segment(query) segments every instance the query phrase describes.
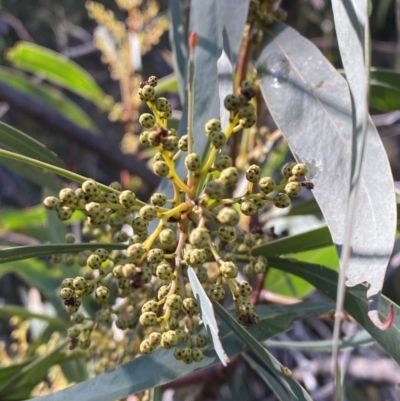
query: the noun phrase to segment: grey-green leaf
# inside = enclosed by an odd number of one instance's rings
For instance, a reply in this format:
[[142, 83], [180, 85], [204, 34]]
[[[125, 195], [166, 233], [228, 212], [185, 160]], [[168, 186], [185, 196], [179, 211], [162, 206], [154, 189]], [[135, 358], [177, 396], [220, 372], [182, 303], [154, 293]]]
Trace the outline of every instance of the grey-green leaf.
[[188, 266], [188, 276], [194, 296], [196, 297], [200, 305], [201, 313], [202, 320], [209, 333], [211, 336], [214, 348], [220, 360], [225, 367], [229, 363], [229, 359], [222, 345], [219, 335], [219, 331], [217, 322], [215, 317], [214, 310], [213, 306], [209, 298], [205, 292], [203, 287], [199, 281], [192, 267]]
[[[201, 362], [188, 365], [174, 359], [170, 350], [160, 349], [149, 355], [142, 356], [85, 382], [70, 387], [64, 390], [36, 399], [42, 401], [69, 401], [74, 398], [83, 401], [112, 401], [143, 390], [163, 385], [195, 371], [218, 363], [219, 359], [213, 350], [208, 347], [204, 352], [204, 358]], [[260, 317], [260, 323], [247, 329], [257, 340], [262, 341], [290, 328], [292, 320], [314, 314], [325, 313], [333, 309], [333, 303], [323, 303], [303, 302], [296, 305], [284, 306], [276, 305], [260, 306], [255, 309]], [[222, 343], [228, 355], [232, 356], [243, 351], [247, 348], [247, 344], [239, 339], [226, 324], [221, 323], [220, 327]]]
[[[349, 184], [351, 167], [350, 161], [352, 126], [350, 97], [347, 83], [312, 43], [284, 24], [275, 23], [269, 32], [265, 46], [258, 60], [257, 65], [262, 93], [277, 124], [284, 134], [297, 160], [307, 164], [309, 171], [308, 177], [315, 185], [313, 192], [325, 217], [335, 244], [340, 246], [344, 240], [344, 225], [347, 202], [347, 189]], [[396, 211], [393, 181], [387, 157], [378, 134], [374, 126], [369, 124], [357, 206], [352, 243], [352, 262], [349, 268], [350, 274], [348, 284], [354, 285], [367, 279], [371, 285], [368, 294], [374, 294], [381, 289], [383, 277], [382, 272], [385, 268], [392, 250], [395, 231]]]

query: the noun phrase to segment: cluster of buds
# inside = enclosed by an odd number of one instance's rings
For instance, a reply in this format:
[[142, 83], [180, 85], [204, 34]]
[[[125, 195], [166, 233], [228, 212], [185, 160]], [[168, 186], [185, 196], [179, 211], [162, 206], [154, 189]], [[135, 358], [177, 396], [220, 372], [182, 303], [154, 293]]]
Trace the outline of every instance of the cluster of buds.
[[[239, 323], [246, 326], [257, 323], [259, 319], [249, 298], [253, 288], [248, 281], [239, 278], [240, 269], [246, 277], [265, 273], [268, 266], [267, 258], [252, 256], [252, 249], [264, 241], [262, 234], [248, 233], [238, 228], [241, 215], [252, 216], [269, 204], [281, 208], [289, 207], [292, 197], [298, 195], [307, 182], [302, 178], [308, 173], [305, 164], [289, 163], [282, 168], [283, 179], [277, 183], [270, 177], [263, 176], [260, 166], [253, 164], [244, 172], [248, 188], [239, 196], [226, 196], [238, 182], [241, 175], [230, 156], [222, 151], [230, 137], [242, 129], [251, 127], [256, 122], [255, 109], [251, 100], [256, 94], [254, 83], [242, 81], [240, 95], [228, 95], [223, 102], [230, 115], [228, 126], [223, 130], [220, 120], [212, 119], [205, 124], [205, 131], [211, 145], [203, 154], [189, 153], [191, 138], [187, 135], [179, 137], [176, 131], [168, 127], [168, 120], [172, 114], [172, 108], [167, 99], [155, 96], [156, 76], [140, 84], [139, 98], [148, 105], [150, 112], [141, 115], [139, 121], [144, 130], [140, 135], [141, 145], [156, 148], [153, 164], [154, 173], [169, 180], [174, 188], [173, 198], [169, 199], [162, 193], [153, 193], [148, 204], [139, 200], [132, 191], [122, 189], [120, 184], [112, 183], [108, 188], [88, 179], [76, 191], [65, 187], [57, 197], [49, 197], [44, 200], [45, 207], [55, 210], [60, 220], [68, 220], [76, 209], [88, 215], [83, 234], [126, 244], [126, 250], [109, 252], [102, 248], [77, 256], [85, 272], [81, 276], [65, 279], [61, 285], [60, 295], [74, 324], [68, 331], [72, 348], [90, 349], [92, 333], [98, 328], [115, 321], [116, 326], [122, 330], [135, 328], [140, 322], [140, 351], [145, 354], [152, 353], [157, 347], [174, 348], [174, 357], [187, 363], [203, 359], [202, 349], [208, 341], [198, 331], [200, 305], [193, 295], [187, 272], [189, 266], [193, 269], [212, 301], [223, 302], [227, 293], [231, 292], [236, 308], [236, 315]], [[83, 296], [92, 296], [101, 307], [94, 318], [85, 317], [78, 311]], [[187, 178], [180, 178], [175, 170], [178, 158], [183, 158], [187, 171]]]

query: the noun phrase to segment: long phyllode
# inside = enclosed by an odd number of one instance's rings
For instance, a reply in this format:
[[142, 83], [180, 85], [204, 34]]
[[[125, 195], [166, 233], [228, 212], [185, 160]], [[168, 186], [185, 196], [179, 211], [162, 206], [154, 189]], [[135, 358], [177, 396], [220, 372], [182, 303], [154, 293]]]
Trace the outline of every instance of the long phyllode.
[[[193, 295], [187, 274], [188, 265], [194, 269], [200, 282], [213, 301], [222, 303], [229, 292], [234, 301], [238, 323], [248, 326], [257, 323], [259, 318], [249, 298], [253, 290], [248, 281], [238, 278], [239, 272], [248, 277], [265, 273], [268, 267], [268, 260], [261, 256], [252, 256], [252, 249], [263, 242], [263, 235], [244, 232], [237, 227], [242, 216], [253, 216], [269, 204], [279, 208], [289, 207], [292, 197], [298, 195], [303, 187], [311, 187], [305, 179], [307, 168], [304, 164], [290, 163], [282, 168], [282, 181], [276, 184], [271, 177], [263, 176], [261, 167], [256, 164], [251, 165], [243, 172], [238, 170], [224, 149], [231, 136], [241, 130], [252, 127], [256, 121], [255, 108], [252, 102], [257, 90], [251, 81], [242, 82], [240, 95], [228, 95], [223, 103], [230, 114], [228, 127], [222, 127], [219, 119], [212, 119], [205, 124], [204, 133], [209, 139], [209, 148], [203, 156], [194, 152], [188, 154], [188, 135], [180, 136], [175, 130], [167, 127], [173, 109], [167, 99], [154, 95], [158, 79], [153, 76], [140, 84], [139, 97], [148, 107], [150, 112], [140, 115], [139, 122], [143, 128], [139, 138], [142, 145], [156, 150], [152, 165], [154, 173], [169, 180], [174, 188], [174, 196], [170, 200], [162, 193], [153, 193], [148, 204], [138, 199], [132, 191], [124, 190], [118, 182], [106, 187], [88, 179], [76, 191], [69, 188], [62, 189], [58, 197], [49, 197], [44, 200], [44, 205], [55, 212], [61, 220], [68, 220], [77, 209], [87, 216], [82, 228], [82, 234], [99, 242], [127, 244], [124, 250], [110, 251], [101, 248], [72, 255], [52, 255], [53, 262], [73, 265], [76, 261], [81, 267], [80, 276], [63, 279], [59, 293], [73, 324], [69, 331], [70, 349], [79, 348], [93, 356], [97, 355], [99, 346], [94, 345], [113, 332], [108, 331], [112, 323], [121, 330], [139, 328], [137, 336], [141, 339], [127, 345], [130, 358], [137, 352], [149, 354], [159, 347], [171, 349], [176, 359], [189, 363], [200, 361], [203, 357], [202, 348], [207, 345], [207, 339], [198, 331], [200, 306]], [[85, 297], [90, 297], [100, 306], [94, 317], [86, 317], [79, 311]], [[239, 196], [227, 196], [243, 175], [247, 181], [247, 190]], [[179, 177], [176, 171], [176, 162], [181, 157], [187, 170], [187, 177]], [[65, 241], [71, 243], [76, 240], [70, 233]], [[130, 226], [134, 234], [127, 233], [126, 226]], [[116, 351], [110, 347], [110, 356]]]

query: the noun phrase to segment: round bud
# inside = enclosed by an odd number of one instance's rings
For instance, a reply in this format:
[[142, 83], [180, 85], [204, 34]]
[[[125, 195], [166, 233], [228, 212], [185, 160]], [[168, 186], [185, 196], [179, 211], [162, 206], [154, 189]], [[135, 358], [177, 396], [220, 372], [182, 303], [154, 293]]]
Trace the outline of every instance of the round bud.
[[177, 311], [181, 309], [183, 304], [182, 298], [178, 295], [174, 294], [167, 296], [166, 305], [172, 309], [170, 310], [175, 310]]
[[280, 193], [282, 194], [278, 194], [273, 197], [273, 203], [276, 207], [281, 208], [285, 208], [290, 206], [291, 202], [289, 196], [286, 194]]
[[156, 276], [161, 280], [171, 280], [171, 279], [173, 275], [173, 269], [169, 263], [165, 262], [157, 266], [156, 271]]
[[119, 182], [115, 181], [113, 182], [108, 186], [111, 188], [115, 190], [120, 192], [121, 190], [122, 192], [122, 186]]
[[201, 166], [201, 159], [199, 155], [195, 153], [190, 153], [185, 159], [185, 165], [188, 171], [196, 172], [200, 170]]
[[161, 340], [161, 334], [157, 332], [153, 332], [149, 334], [148, 340], [151, 344], [155, 346], [160, 344]]
[[286, 178], [288, 178], [292, 176], [293, 175], [292, 170], [295, 165], [296, 167], [296, 163], [294, 162], [290, 162], [286, 164], [282, 167], [282, 175]]
[[219, 302], [225, 298], [225, 290], [223, 286], [222, 285], [214, 284], [211, 288], [209, 292], [209, 296], [212, 301]]
[[149, 312], [157, 313], [159, 307], [158, 303], [154, 300], [149, 300], [151, 301], [148, 301], [142, 306], [141, 311], [142, 313]]
[[123, 190], [119, 196], [119, 200], [120, 204], [125, 208], [128, 209], [134, 205], [135, 204], [136, 196], [132, 191], [126, 190], [124, 192]]
[[188, 149], [188, 135], [185, 135], [181, 137], [178, 142], [178, 147], [180, 151], [186, 152]]
[[73, 286], [75, 290], [84, 290], [86, 286], [86, 282], [85, 278], [81, 276], [78, 276], [74, 278], [73, 282]]
[[165, 205], [167, 202], [167, 198], [164, 194], [160, 193], [155, 193], [151, 196], [150, 200], [153, 205], [161, 207]]
[[148, 221], [141, 217], [136, 217], [132, 220], [131, 225], [135, 232], [141, 233], [146, 231], [148, 227]]
[[70, 188], [63, 188], [59, 193], [59, 198], [63, 203], [68, 204], [72, 204], [76, 203], [78, 199], [76, 195], [74, 190]]
[[92, 269], [98, 269], [101, 267], [102, 261], [101, 257], [99, 255], [93, 254], [87, 258], [87, 265]]
[[161, 231], [159, 235], [159, 239], [161, 243], [168, 246], [169, 245], [174, 245], [176, 242], [176, 233], [172, 229], [166, 228]]
[[238, 170], [234, 167], [228, 167], [222, 171], [218, 180], [223, 186], [228, 187], [233, 185], [237, 183], [239, 179], [239, 174]]
[[140, 323], [144, 326], [151, 327], [149, 326], [154, 326], [157, 322], [157, 317], [155, 313], [153, 312], [144, 312], [146, 313], [142, 313], [139, 319]]
[[192, 266], [204, 264], [206, 260], [206, 253], [204, 249], [192, 249], [188, 251], [187, 251], [184, 258], [187, 263]]
[[298, 195], [301, 191], [301, 184], [297, 182], [289, 182], [285, 187], [285, 191], [288, 196], [294, 196]]
[[192, 230], [189, 236], [189, 241], [191, 245], [197, 248], [204, 248], [207, 246], [210, 239], [210, 236], [207, 229], [203, 228], [197, 228]]
[[254, 265], [253, 263], [247, 263], [243, 268], [243, 272], [247, 277], [251, 277], [253, 276], [255, 272]]
[[161, 337], [161, 343], [160, 343], [163, 348], [170, 349], [175, 346], [178, 342], [178, 337], [175, 331], [171, 330], [167, 330], [169, 331], [164, 332]]
[[147, 81], [148, 84], [154, 87], [156, 87], [158, 83], [158, 80], [156, 76], [150, 76]]
[[238, 312], [243, 315], [245, 316], [249, 316], [253, 314], [254, 314], [254, 307], [252, 303], [246, 299], [240, 299], [239, 304], [237, 307]]
[[132, 258], [133, 263], [134, 262], [136, 262], [140, 261], [145, 254], [146, 252], [146, 250], [143, 245], [138, 243], [139, 244], [133, 244], [128, 247], [127, 252], [128, 257]]
[[153, 115], [148, 113], [143, 113], [139, 118], [139, 122], [144, 128], [149, 129], [154, 127], [155, 123], [155, 118]]
[[108, 251], [102, 248], [99, 248], [94, 251], [94, 254], [99, 256], [100, 257], [102, 262], [106, 261], [107, 260], [109, 255]]
[[182, 349], [184, 348], [176, 348], [174, 352], [174, 356], [176, 360], [182, 360], [183, 358], [182, 353]]
[[218, 230], [218, 236], [222, 241], [231, 242], [235, 240], [236, 238], [236, 230], [234, 227], [226, 225], [227, 226], [220, 226]]
[[85, 350], [89, 349], [91, 342], [90, 338], [83, 338], [79, 340], [79, 347], [80, 349]]
[[181, 353], [182, 357], [182, 361], [187, 364], [189, 364], [193, 362], [192, 351], [192, 349], [186, 347], [182, 349]]
[[207, 344], [207, 340], [205, 336], [200, 334], [196, 335], [195, 334], [192, 338], [192, 340], [196, 347], [202, 348], [206, 346]]
[[211, 180], [206, 184], [205, 193], [208, 197], [212, 199], [219, 200], [221, 199], [225, 192], [225, 188], [220, 182], [215, 180]]
[[259, 180], [259, 186], [262, 192], [266, 194], [267, 194], [273, 191], [275, 187], [275, 183], [273, 179], [270, 177], [264, 177]]
[[231, 112], [235, 112], [238, 109], [239, 105], [239, 101], [237, 97], [232, 94], [228, 95], [227, 95], [224, 100], [224, 106], [227, 110]]
[[155, 345], [151, 344], [151, 342], [147, 339], [143, 341], [142, 341], [139, 348], [141, 353], [146, 354], [151, 354], [155, 349]]
[[240, 217], [239, 213], [233, 208], [229, 207], [223, 207], [218, 213], [217, 218], [219, 222], [225, 225], [234, 226], [235, 226], [239, 223]]
[[146, 147], [150, 147], [151, 145], [149, 138], [150, 131], [144, 131], [140, 134], [139, 139], [139, 141], [142, 145]]
[[149, 250], [149, 251], [146, 258], [149, 263], [155, 263], [157, 264], [162, 262], [164, 258], [164, 251], [161, 249], [156, 248]]
[[296, 164], [292, 169], [292, 174], [296, 177], [302, 177], [308, 174], [308, 169], [306, 165], [302, 163], [298, 163], [300, 164]]
[[260, 258], [259, 256], [254, 264], [254, 272], [257, 274], [262, 274], [266, 272], [268, 265], [268, 260], [264, 257], [260, 256]]
[[147, 221], [151, 221], [155, 219], [157, 216], [157, 212], [155, 207], [154, 206], [146, 205], [140, 209], [139, 214], [141, 218]]
[[66, 288], [62, 288], [60, 292], [60, 297], [65, 300], [71, 298], [73, 295], [74, 297], [74, 290], [68, 287], [64, 287]]
[[226, 144], [226, 139], [227, 141], [225, 134], [221, 131], [212, 131], [209, 135], [210, 141], [213, 146], [218, 149], [222, 147]]
[[197, 348], [193, 348], [192, 351], [192, 357], [193, 361], [198, 362], [200, 362], [203, 358], [204, 356], [202, 350], [201, 350]]
[[167, 177], [170, 171], [169, 167], [167, 163], [163, 161], [156, 161], [153, 165], [153, 170], [156, 175], [160, 177]]
[[50, 197], [46, 197], [43, 201], [44, 206], [48, 209], [51, 210], [57, 210], [61, 205], [61, 203], [59, 199], [53, 196], [48, 196]]
[[97, 183], [93, 180], [88, 180], [84, 182], [83, 183], [81, 187], [84, 192], [84, 193], [91, 196], [100, 194], [100, 188], [99, 188]]
[[258, 210], [257, 205], [251, 200], [246, 200], [248, 201], [243, 201], [240, 205], [241, 212], [245, 215], [248, 216], [252, 216], [256, 214]]
[[161, 300], [165, 298], [169, 292], [170, 286], [168, 285], [163, 285], [163, 287], [162, 285], [158, 291], [157, 295], [157, 299], [160, 300]]
[[254, 164], [247, 168], [246, 173], [246, 179], [250, 182], [255, 183], [259, 181], [261, 176], [261, 170], [260, 166]]
[[221, 131], [221, 124], [220, 120], [216, 119], [210, 119], [205, 125], [205, 131], [207, 135], [214, 131]]
[[239, 293], [239, 294], [245, 297], [249, 296], [252, 293], [253, 289], [251, 285], [246, 281], [240, 281], [237, 288]]
[[255, 116], [255, 108], [252, 103], [247, 103], [249, 104], [244, 105], [239, 108], [238, 113], [239, 117], [247, 119]]
[[241, 90], [245, 90], [254, 89], [254, 83], [251, 81], [246, 79], [241, 82], [240, 87]]
[[178, 147], [178, 137], [177, 137], [173, 135], [168, 135], [167, 137], [162, 140], [162, 148], [168, 151], [173, 151], [177, 149]]
[[162, 112], [168, 111], [169, 107], [169, 103], [167, 99], [165, 97], [161, 97], [156, 100], [155, 104], [157, 111]]
[[70, 219], [72, 215], [73, 211], [72, 209], [66, 206], [63, 206], [59, 208], [58, 207], [57, 212], [58, 218], [63, 221], [66, 221]]
[[183, 302], [182, 308], [187, 315], [192, 316], [198, 313], [199, 313], [199, 308], [197, 302], [194, 298], [189, 297], [189, 298], [184, 299]]
[[214, 162], [214, 166], [218, 171], [222, 171], [228, 168], [233, 166], [233, 162], [231, 157], [229, 155], [222, 153], [220, 154], [219, 154]]
[[141, 89], [141, 97], [143, 101], [151, 101], [154, 99], [155, 95], [155, 88], [149, 85], [144, 85]]
[[219, 269], [221, 273], [224, 277], [229, 279], [230, 278], [232, 279], [237, 277], [238, 273], [238, 268], [236, 264], [234, 262], [230, 261], [225, 261], [220, 265]]
[[96, 288], [95, 293], [96, 300], [102, 303], [106, 302], [109, 297], [110, 294], [108, 288], [104, 286], [100, 286]]
[[66, 278], [62, 280], [61, 284], [61, 288], [69, 288], [73, 289], [73, 278]]

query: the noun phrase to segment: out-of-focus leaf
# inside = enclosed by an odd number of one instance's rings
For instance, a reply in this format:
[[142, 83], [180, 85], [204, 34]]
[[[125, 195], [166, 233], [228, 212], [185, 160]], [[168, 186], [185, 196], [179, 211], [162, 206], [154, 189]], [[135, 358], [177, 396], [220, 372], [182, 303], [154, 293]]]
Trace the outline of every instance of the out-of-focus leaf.
[[[197, 370], [216, 364], [219, 359], [210, 345], [205, 349], [203, 361], [187, 365], [173, 358], [170, 350], [160, 349], [149, 355], [142, 356], [114, 369], [87, 381], [50, 395], [40, 398], [40, 401], [68, 401], [72, 399], [78, 399], [82, 401], [111, 401], [150, 388], [157, 387], [170, 382]], [[332, 303], [319, 303], [306, 302], [295, 305], [287, 306], [272, 305], [256, 307], [256, 310], [260, 317], [260, 323], [248, 328], [248, 332], [252, 334], [257, 340], [264, 340], [289, 328], [293, 319], [302, 318], [311, 314], [323, 313], [332, 309]], [[245, 342], [241, 341], [231, 329], [222, 323], [220, 327], [222, 343], [228, 355], [232, 356], [243, 351], [247, 346]]]
[[[324, 214], [335, 244], [340, 246], [344, 240], [344, 225], [347, 202], [347, 190], [350, 178], [350, 155], [352, 127], [350, 96], [347, 83], [313, 44], [292, 29], [280, 23], [275, 23], [269, 31], [266, 44], [257, 62], [257, 66], [261, 90], [274, 119], [286, 138], [295, 157], [308, 166], [308, 177], [315, 185], [313, 192]], [[360, 187], [352, 243], [352, 262], [348, 270], [349, 286], [368, 279], [371, 285], [368, 294], [374, 294], [381, 288], [383, 277], [381, 273], [386, 267], [392, 249], [395, 230], [395, 201], [392, 176], [384, 148], [374, 126], [370, 124], [368, 133]]]
[[320, 208], [318, 204], [314, 198], [294, 203], [286, 216], [310, 215], [314, 215], [318, 217], [322, 217], [322, 213]]
[[[0, 149], [15, 152], [34, 159], [60, 167], [64, 166], [63, 162], [52, 152], [40, 143], [22, 132], [4, 123], [0, 122]], [[38, 168], [27, 165], [18, 161], [5, 158], [0, 156], [0, 162], [13, 171], [23, 176], [29, 180], [39, 185], [48, 187], [56, 191], [61, 190], [61, 183], [53, 174]]]
[[332, 239], [328, 228], [325, 226], [307, 232], [275, 240], [254, 248], [253, 253], [255, 256], [261, 255], [267, 257], [271, 255], [295, 253], [322, 248], [332, 245]]
[[219, 331], [217, 322], [214, 313], [214, 309], [212, 304], [210, 300], [205, 292], [203, 287], [199, 281], [193, 269], [189, 265], [188, 270], [188, 276], [194, 296], [196, 297], [200, 306], [201, 312], [201, 317], [204, 324], [206, 328], [211, 336], [214, 348], [221, 362], [225, 367], [229, 363], [229, 359], [222, 345], [219, 335]]
[[119, 243], [114, 244], [92, 243], [83, 243], [79, 244], [47, 244], [31, 246], [24, 246], [9, 248], [7, 248], [0, 250], [0, 265], [12, 261], [22, 260], [34, 257], [44, 256], [53, 254], [68, 253], [78, 253], [87, 250], [93, 250], [98, 248], [102, 248], [107, 250], [126, 249], [126, 245]]
[[284, 374], [285, 370], [285, 367], [279, 363], [277, 359], [273, 357], [254, 336], [236, 321], [222, 306], [215, 302], [215, 308], [218, 315], [231, 329], [240, 339], [244, 341], [247, 345], [257, 356], [276, 376], [282, 385], [292, 397], [299, 401], [313, 401], [309, 395], [296, 380], [292, 379], [291, 374]]
[[26, 366], [32, 362], [36, 357], [30, 357], [28, 358], [22, 362], [3, 367], [0, 367], [0, 383], [3, 383], [20, 371]]
[[69, 383], [78, 383], [82, 381], [87, 380], [89, 375], [88, 374], [87, 363], [80, 359], [71, 359], [61, 363], [60, 366], [63, 372]]
[[247, 362], [249, 365], [262, 379], [273, 392], [279, 401], [287, 401], [290, 397], [289, 395], [282, 386], [277, 379], [263, 368], [255, 359], [251, 354], [243, 353], [242, 356]]
[[58, 111], [62, 115], [71, 120], [82, 127], [95, 133], [97, 130], [94, 123], [88, 115], [77, 105], [59, 91], [52, 87], [43, 83], [34, 83], [24, 74], [16, 70], [14, 70], [4, 67], [0, 67], [0, 80], [21, 92], [32, 97], [32, 101], [38, 99], [42, 101]]
[[[285, 349], [302, 351], [321, 352], [332, 352], [333, 341], [331, 340], [300, 341], [287, 341], [267, 340], [265, 343], [267, 346], [279, 349]], [[373, 338], [366, 330], [363, 330], [353, 336], [345, 337], [340, 340], [340, 350], [350, 350], [357, 349], [358, 347], [370, 345], [375, 343], [375, 340]]]
[[182, 19], [181, 0], [169, 0], [169, 14], [171, 22], [171, 27], [169, 30], [169, 36], [172, 52], [174, 67], [180, 98], [182, 105], [185, 101], [186, 77], [188, 54], [188, 52], [186, 40], [184, 36], [184, 25]]
[[109, 110], [113, 103], [103, 90], [98, 86], [93, 77], [77, 64], [63, 55], [32, 43], [22, 42], [18, 42], [15, 46], [8, 51], [6, 57], [11, 62], [17, 67], [26, 71], [37, 74], [58, 85], [78, 94], [88, 100], [94, 103], [99, 107], [105, 110]]
[[16, 316], [20, 317], [24, 319], [38, 319], [46, 322], [50, 324], [53, 328], [60, 329], [64, 329], [69, 327], [69, 323], [66, 321], [57, 317], [53, 317], [41, 314], [31, 312], [28, 310], [22, 307], [14, 305], [7, 305], [3, 306], [0, 306], [0, 317], [9, 317]]
[[[395, 360], [400, 364], [400, 350], [398, 346], [400, 339], [400, 307], [392, 302], [382, 294], [381, 298], [379, 315], [383, 320], [391, 304], [394, 309], [394, 320], [390, 329], [383, 331], [377, 328], [368, 317], [368, 301], [366, 296], [367, 288], [364, 284], [347, 289], [345, 303], [345, 310], [365, 329], [369, 332], [372, 336], [391, 356]], [[337, 272], [321, 265], [317, 265], [303, 262], [299, 262], [293, 259], [277, 258], [274, 257], [269, 259], [271, 266], [303, 278], [308, 281], [330, 298], [334, 300], [336, 299], [338, 276]]]
[[6, 400], [18, 400], [25, 399], [29, 397], [33, 388], [40, 382], [46, 378], [49, 368], [62, 359], [61, 351], [69, 340], [64, 340], [53, 350], [43, 355], [36, 358], [31, 362], [25, 366], [14, 375], [10, 377], [4, 382], [0, 383], [0, 398]]
[[385, 70], [372, 68], [370, 71], [370, 106], [376, 109], [384, 111], [389, 111], [400, 110], [400, 73], [392, 70]]
[[171, 74], [158, 80], [157, 86], [155, 88], [156, 94], [160, 95], [166, 92], [177, 92], [178, 90], [178, 83], [175, 74]]

